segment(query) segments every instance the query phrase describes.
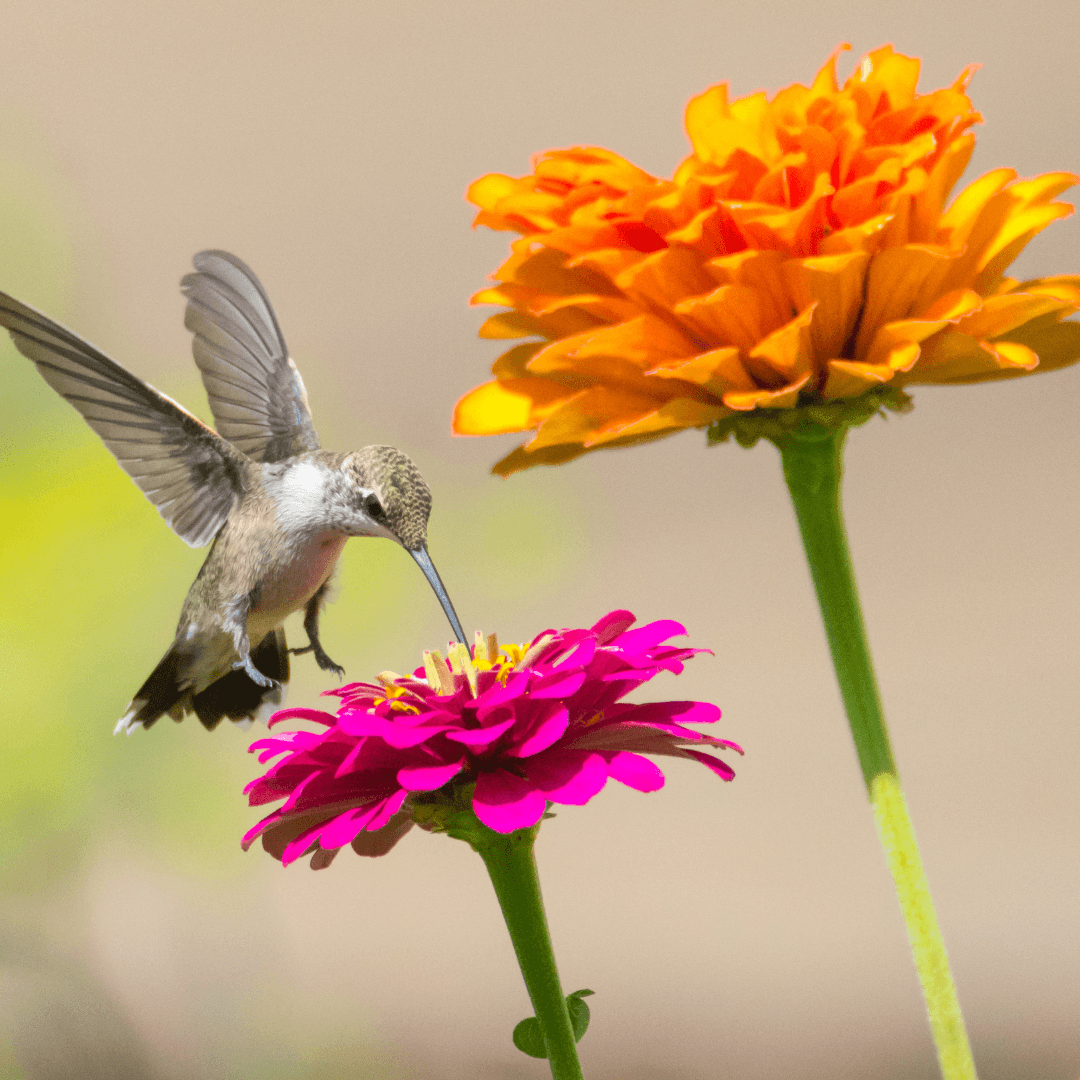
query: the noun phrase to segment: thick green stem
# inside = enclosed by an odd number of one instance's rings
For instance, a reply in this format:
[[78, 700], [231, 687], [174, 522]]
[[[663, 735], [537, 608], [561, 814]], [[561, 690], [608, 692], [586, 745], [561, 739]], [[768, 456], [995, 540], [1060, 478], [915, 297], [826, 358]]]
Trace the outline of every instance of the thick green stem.
[[836, 674], [861, 768], [904, 917], [924, 995], [942, 1074], [948, 1080], [975, 1080], [975, 1068], [946, 953], [893, 758], [869, 650], [840, 507], [841, 455], [846, 428], [804, 427], [777, 440], [822, 616]]
[[553, 1080], [583, 1080], [568, 1008], [560, 982], [543, 905], [533, 848], [537, 827], [505, 835], [485, 829], [482, 838], [474, 832], [470, 840], [485, 862], [505, 919], [547, 1051]]
[[779, 444], [785, 477], [793, 501], [838, 681], [868, 792], [876, 774], [897, 772], [891, 749], [862, 616], [840, 506], [841, 454], [845, 428], [808, 428], [788, 437]]

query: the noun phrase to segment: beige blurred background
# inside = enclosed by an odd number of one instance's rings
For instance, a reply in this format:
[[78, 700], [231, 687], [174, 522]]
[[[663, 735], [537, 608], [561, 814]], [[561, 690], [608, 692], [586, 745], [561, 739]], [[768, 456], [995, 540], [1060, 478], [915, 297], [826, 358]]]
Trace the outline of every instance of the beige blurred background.
[[[936, 1068], [904, 934], [864, 796], [774, 449], [706, 448], [701, 432], [496, 481], [486, 470], [515, 441], [451, 439], [448, 421], [455, 398], [485, 378], [498, 343], [480, 342], [467, 298], [504, 256], [508, 235], [471, 231], [465, 186], [485, 171], [526, 172], [531, 152], [578, 143], [605, 144], [657, 174], [669, 174], [686, 151], [681, 112], [688, 97], [727, 77], [736, 95], [810, 79], [839, 40], [861, 52], [888, 41], [924, 59], [922, 90], [949, 84], [968, 61], [984, 63], [971, 91], [986, 120], [969, 177], [1003, 164], [1029, 174], [1080, 167], [1080, 7], [1062, 0], [1041, 3], [639, 2], [147, 3], [5, 4], [0, 71], [0, 288], [43, 308], [205, 417], [177, 282], [199, 248], [232, 249], [261, 275], [305, 378], [324, 446], [393, 442], [415, 457], [436, 493], [430, 546], [465, 624], [519, 640], [548, 625], [585, 625], [614, 606], [686, 622], [693, 642], [716, 650], [651, 688], [656, 696], [710, 698], [724, 707], [723, 733], [747, 749], [731, 786], [688, 764], [669, 766], [666, 790], [647, 797], [618, 787], [546, 825], [537, 850], [565, 986], [597, 990], [582, 1059], [590, 1080], [933, 1078]], [[509, 1043], [528, 1004], [481, 862], [458, 842], [415, 834], [383, 861], [344, 856], [320, 875], [238, 847], [255, 818], [240, 790], [257, 773], [244, 732], [165, 723], [132, 739], [111, 738], [112, 725], [170, 641], [181, 600], [203, 556], [174, 537], [85, 426], [5, 340], [0, 355], [2, 746], [0, 750], [0, 1078], [526, 1080], [546, 1073]], [[852, 543], [894, 741], [984, 1079], [1073, 1080], [1080, 1074], [1080, 726], [1077, 722], [1080, 369], [993, 386], [917, 391], [915, 413], [862, 427], [850, 439], [845, 497]], [[352, 677], [410, 667], [448, 633], [437, 603], [406, 554], [380, 541], [349, 544], [322, 637]], [[1020, 276], [1080, 270], [1080, 222], [1053, 225], [1018, 262]], [[296, 662], [291, 702], [311, 704], [327, 681], [307, 657]]]

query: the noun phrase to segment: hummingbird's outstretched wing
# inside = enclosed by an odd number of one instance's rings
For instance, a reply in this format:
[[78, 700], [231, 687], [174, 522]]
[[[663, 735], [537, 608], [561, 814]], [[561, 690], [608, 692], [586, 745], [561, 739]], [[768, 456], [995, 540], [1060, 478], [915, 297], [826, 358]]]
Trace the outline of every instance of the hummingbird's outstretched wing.
[[244, 453], [257, 461], [274, 462], [319, 448], [303, 382], [290, 357], [268, 297], [253, 272], [240, 259], [224, 251], [209, 250], [194, 255], [195, 272], [182, 278], [181, 287], [188, 299], [184, 325], [194, 333], [193, 352], [205, 386], [218, 432]]
[[189, 412], [67, 329], [31, 307], [0, 292], [0, 324], [8, 329], [18, 350], [33, 361], [46, 381], [78, 410], [170, 526], [188, 544], [197, 548], [209, 542], [220, 529], [243, 490], [243, 473], [248, 463], [233, 447]]

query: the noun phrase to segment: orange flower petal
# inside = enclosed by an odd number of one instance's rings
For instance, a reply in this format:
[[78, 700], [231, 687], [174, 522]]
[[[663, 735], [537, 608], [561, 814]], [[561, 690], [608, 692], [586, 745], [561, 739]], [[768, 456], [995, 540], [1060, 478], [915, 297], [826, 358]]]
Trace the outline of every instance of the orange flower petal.
[[[999, 170], [972, 184], [960, 194], [942, 221], [947, 226], [959, 204], [967, 206], [965, 214], [956, 216], [956, 227], [951, 231], [949, 243], [958, 249], [961, 242], [965, 245], [963, 251], [953, 263], [942, 285], [945, 289], [958, 287], [973, 281], [976, 290], [985, 293], [992, 289], [1008, 264], [1036, 234], [1052, 221], [1072, 213], [1072, 206], [1048, 202], [1078, 180], [1073, 174], [1055, 173], [998, 187], [999, 182], [1015, 176], [1014, 170]], [[979, 189], [971, 200], [965, 198], [973, 189]], [[994, 183], [982, 183], [992, 178]]]
[[[822, 395], [825, 400], [833, 400], [841, 398], [856, 397], [894, 377], [895, 372], [888, 364], [872, 365], [855, 361], [834, 359], [827, 362], [827, 375]], [[918, 356], [919, 346], [914, 345], [915, 355]]]
[[764, 95], [757, 96], [758, 108], [744, 107], [736, 118], [728, 102], [728, 88], [726, 83], [722, 83], [691, 99], [686, 108], [685, 125], [696, 156], [702, 161], [723, 165], [736, 149], [740, 149], [759, 160], [778, 155], [779, 149], [773, 136], [761, 122]]
[[946, 199], [966, 168], [975, 146], [975, 137], [969, 134], [958, 139], [948, 147], [931, 169], [925, 188], [915, 196], [909, 216], [908, 242], [925, 244], [938, 242], [939, 221]]
[[839, 356], [856, 325], [862, 309], [865, 280], [869, 257], [864, 251], [838, 255], [785, 261], [782, 268], [783, 279], [797, 309], [801, 310], [814, 306], [816, 310], [810, 327], [815, 355], [820, 358]]
[[826, 199], [834, 191], [828, 174], [821, 174], [816, 178], [813, 191], [802, 204], [791, 209], [782, 209], [765, 204], [733, 203], [729, 206], [730, 213], [742, 233], [752, 246], [763, 249], [786, 250], [798, 255], [812, 254], [826, 232]]
[[941, 217], [939, 228], [943, 234], [951, 238], [953, 244], [958, 248], [965, 242], [968, 235], [992, 198], [1018, 175], [1012, 168], [998, 168], [975, 180], [956, 197], [950, 207]]
[[1039, 364], [1039, 358], [1029, 347], [1019, 342], [990, 342], [973, 338], [955, 331], [946, 331], [925, 346], [920, 363], [903, 377], [904, 384], [931, 383], [957, 383], [978, 381], [1006, 374], [1018, 374], [1032, 370]]
[[753, 287], [758, 293], [758, 303], [763, 305], [762, 326], [774, 328], [784, 324], [794, 315], [799, 306], [792, 304], [783, 270], [786, 258], [782, 252], [749, 249], [737, 253], [712, 259], [706, 265], [706, 269], [718, 285], [739, 284]]
[[814, 314], [814, 308], [810, 307], [784, 326], [764, 338], [749, 354], [746, 364], [749, 371], [758, 379], [767, 385], [778, 377], [787, 382], [792, 382], [810, 373], [813, 357], [813, 347], [809, 328]]
[[631, 441], [644, 441], [687, 428], [704, 426], [731, 414], [731, 410], [720, 406], [714, 406], [678, 397], [664, 404], [639, 420], [625, 426], [592, 436], [585, 444], [589, 447], [599, 447], [617, 440], [626, 445]]
[[810, 377], [808, 373], [790, 385], [774, 390], [758, 390], [750, 392], [732, 391], [725, 394], [723, 398], [724, 404], [734, 411], [747, 411], [757, 408], [791, 408], [797, 403], [799, 394], [809, 381]]
[[525, 286], [545, 294], [556, 295], [596, 294], [618, 296], [619, 292], [606, 272], [596, 270], [558, 249], [545, 246], [535, 250], [524, 239], [514, 242], [512, 255], [498, 269], [493, 276], [497, 281]]
[[459, 407], [462, 423], [478, 430], [536, 429], [537, 438], [499, 463], [502, 472], [711, 422], [718, 409], [788, 408], [801, 403], [857, 396], [882, 383], [957, 382], [1004, 378], [1074, 362], [1080, 353], [1080, 327], [1061, 320], [1080, 308], [1080, 274], [1019, 282], [1006, 276], [1008, 264], [1042, 228], [1072, 211], [1056, 199], [1077, 177], [1061, 172], [1020, 180], [1012, 169], [998, 169], [972, 182], [945, 206], [975, 147], [970, 128], [982, 120], [967, 95], [970, 67], [952, 85], [928, 94], [917, 93], [919, 62], [886, 46], [866, 54], [844, 84], [837, 83], [835, 54], [811, 83], [732, 100], [723, 83], [690, 100], [685, 117], [692, 150], [669, 179], [652, 176], [608, 149], [579, 146], [538, 155], [529, 176], [487, 175], [468, 190], [480, 224], [518, 232], [508, 259], [474, 300], [507, 308], [484, 324], [482, 336], [529, 339], [495, 361], [498, 382], [468, 394]]
[[707, 292], [713, 287], [713, 280], [704, 267], [700, 255], [689, 248], [677, 247], [663, 250], [650, 255], [622, 272], [616, 279], [616, 284], [624, 294], [645, 308], [654, 305], [670, 307], [687, 297]]
[[621, 358], [634, 364], [641, 370], [663, 363], [681, 363], [697, 351], [694, 343], [667, 322], [653, 315], [645, 315], [614, 326], [595, 329], [586, 333], [554, 342], [537, 353], [529, 365], [529, 370], [537, 374], [551, 374], [557, 372], [574, 370], [573, 360], [599, 356], [605, 356]]
[[1028, 280], [1022, 283], [1012, 282], [1011, 287], [1003, 291], [1008, 292], [1013, 291], [1038, 295], [1052, 296], [1064, 302], [1080, 308], [1080, 275], [1058, 275], [1045, 278]]
[[582, 309], [571, 307], [543, 316], [537, 316], [521, 311], [505, 312], [492, 316], [483, 323], [479, 331], [479, 336], [488, 339], [510, 339], [531, 336], [540, 336], [550, 339], [581, 333], [600, 324], [600, 320]]
[[[916, 345], [950, 325], [949, 320], [938, 320], [917, 319], [913, 320], [901, 320], [881, 327], [862, 360], [869, 365], [886, 364], [893, 366], [889, 359], [901, 347], [912, 344]], [[910, 366], [919, 355], [919, 349], [903, 351], [905, 365]], [[906, 370], [906, 367], [893, 367], [893, 370]]]
[[1077, 306], [1067, 301], [1062, 301], [1051, 295], [1035, 295], [1024, 293], [1011, 293], [1006, 295], [988, 298], [979, 310], [958, 320], [955, 327], [959, 332], [978, 338], [991, 338], [1003, 335], [1035, 318], [1053, 311], [1060, 311], [1064, 314], [1070, 314]]
[[688, 331], [703, 343], [737, 346], [747, 353], [763, 338], [783, 324], [783, 315], [777, 313], [775, 296], [748, 285], [726, 285], [716, 289], [704, 296], [683, 301], [675, 306], [674, 312]]
[[1025, 345], [1040, 357], [1036, 371], [1052, 371], [1076, 363], [1080, 356], [1080, 322], [1057, 322], [1054, 316], [1045, 316], [1010, 332], [1010, 339]]
[[657, 409], [657, 402], [652, 398], [626, 390], [596, 385], [579, 393], [561, 405], [539, 425], [536, 436], [527, 446], [529, 452], [546, 447], [570, 443], [588, 444], [607, 431], [618, 430], [644, 417]]
[[561, 464], [580, 456], [587, 451], [582, 444], [563, 444], [565, 445], [541, 448], [529, 453], [524, 446], [520, 446], [494, 465], [491, 472], [504, 478], [518, 471], [535, 466]]
[[521, 182], [502, 174], [489, 174], [473, 182], [468, 188], [466, 197], [471, 202], [485, 210], [493, 210], [504, 199], [519, 190], [521, 186]]
[[694, 383], [719, 398], [729, 390], [753, 390], [756, 384], [745, 368], [738, 348], [726, 347], [697, 355], [690, 360], [677, 366], [653, 369], [648, 374], [656, 378], [664, 378]]
[[451, 429], [459, 435], [488, 435], [520, 431], [540, 422], [555, 405], [574, 392], [556, 383], [541, 379], [517, 379], [513, 380], [489, 382], [478, 387], [461, 398], [455, 408]]
[[513, 347], [496, 359], [492, 366], [492, 372], [499, 380], [508, 380], [514, 378], [525, 378], [529, 375], [527, 368], [528, 363], [542, 346], [542, 342], [528, 342]]
[[983, 301], [979, 295], [971, 290], [959, 289], [945, 294], [941, 296], [922, 312], [921, 318], [925, 320], [937, 320], [954, 321], [981, 308]]
[[902, 247], [886, 249], [873, 257], [868, 270], [865, 302], [858, 334], [854, 347], [855, 357], [864, 357], [878, 331], [884, 324], [906, 318], [922, 306], [921, 300], [933, 286], [933, 282], [947, 271], [949, 264], [948, 257], [942, 252], [922, 246], [906, 245]]

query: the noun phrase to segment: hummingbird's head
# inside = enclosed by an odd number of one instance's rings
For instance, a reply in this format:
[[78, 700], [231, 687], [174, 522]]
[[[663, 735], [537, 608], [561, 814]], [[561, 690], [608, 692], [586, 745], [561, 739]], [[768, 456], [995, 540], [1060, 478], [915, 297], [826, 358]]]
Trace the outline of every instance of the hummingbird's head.
[[428, 520], [431, 508], [431, 493], [414, 461], [395, 447], [376, 445], [348, 454], [342, 463], [342, 469], [349, 482], [348, 502], [342, 531], [355, 536], [381, 536], [395, 540], [411, 552], [426, 548]]
[[375, 445], [348, 454], [340, 465], [348, 486], [346, 521], [341, 530], [354, 536], [381, 536], [396, 540], [406, 549], [421, 568], [441, 603], [458, 641], [465, 642], [464, 633], [445, 588], [427, 552], [427, 525], [431, 508], [431, 493], [415, 463], [405, 454], [391, 446]]

